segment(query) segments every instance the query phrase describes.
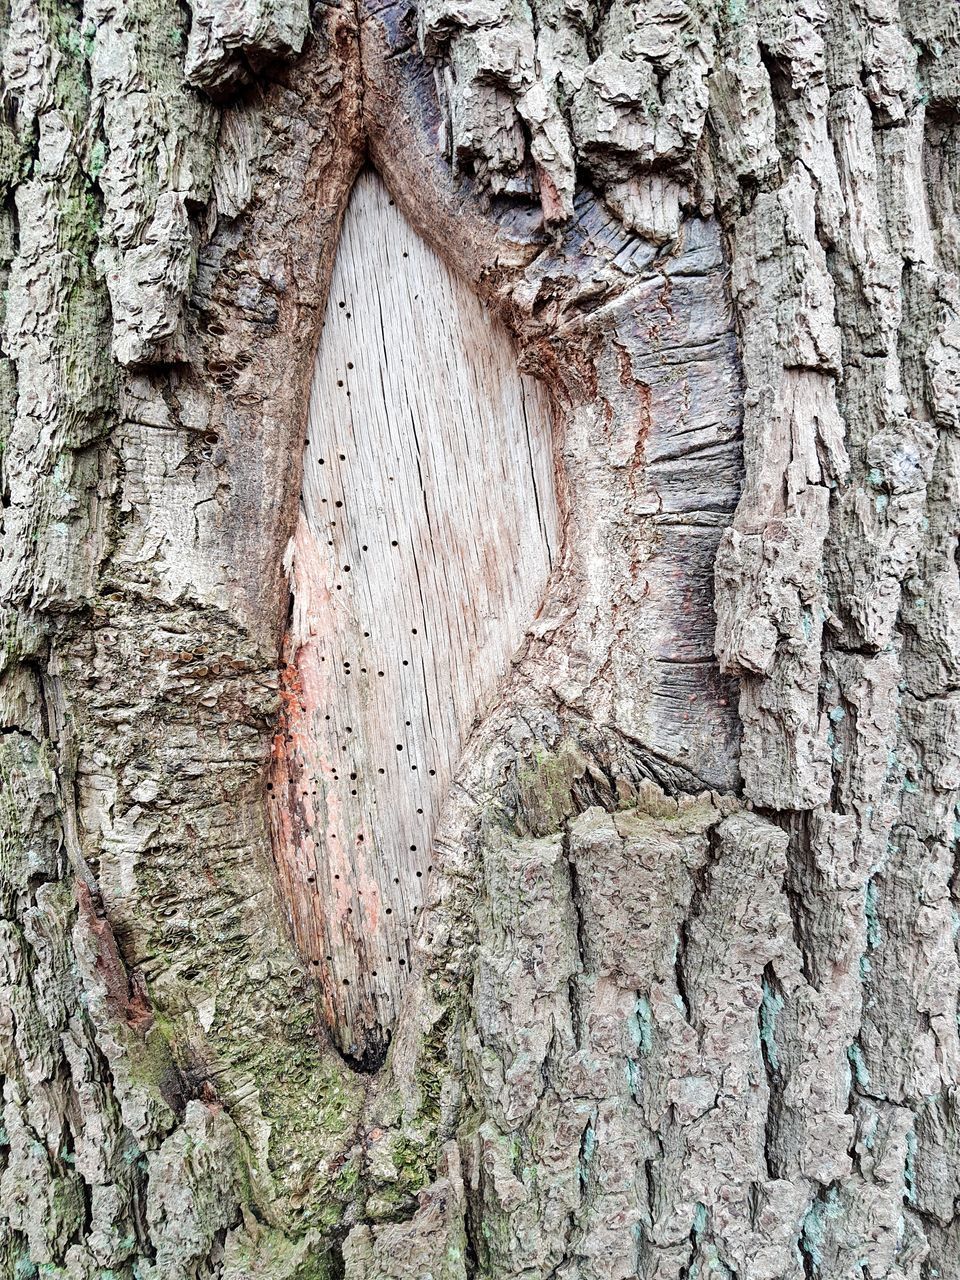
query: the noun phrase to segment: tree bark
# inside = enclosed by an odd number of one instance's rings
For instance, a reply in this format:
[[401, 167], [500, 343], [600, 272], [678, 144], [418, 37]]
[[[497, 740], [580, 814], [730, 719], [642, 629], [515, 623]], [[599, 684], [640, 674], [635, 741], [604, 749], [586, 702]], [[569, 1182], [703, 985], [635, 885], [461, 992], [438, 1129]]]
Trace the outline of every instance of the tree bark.
[[0, 898], [0, 1276], [130, 1280], [381, 1278], [923, 1280], [960, 1274], [956, 828], [960, 768], [960, 578], [958, 572], [960, 21], [936, 3], [584, 5], [428, 0], [419, 6], [272, 0], [7, 0], [2, 9], [3, 487]]

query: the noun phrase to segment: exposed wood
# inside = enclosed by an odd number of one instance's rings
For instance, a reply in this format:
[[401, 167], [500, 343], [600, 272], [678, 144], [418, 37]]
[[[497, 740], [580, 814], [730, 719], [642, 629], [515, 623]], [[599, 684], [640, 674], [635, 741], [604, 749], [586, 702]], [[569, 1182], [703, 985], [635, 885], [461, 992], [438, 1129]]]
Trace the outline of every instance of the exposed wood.
[[285, 647], [284, 720], [276, 741], [272, 807], [277, 861], [297, 944], [319, 978], [330, 1032], [346, 1055], [367, 1063], [382, 1061], [412, 957], [412, 938], [432, 867], [430, 853], [438, 812], [472, 726], [491, 701], [539, 606], [560, 539], [549, 404], [541, 384], [519, 376], [511, 337], [407, 224], [375, 174], [359, 177], [344, 221], [311, 392], [300, 521], [289, 551], [292, 620]]

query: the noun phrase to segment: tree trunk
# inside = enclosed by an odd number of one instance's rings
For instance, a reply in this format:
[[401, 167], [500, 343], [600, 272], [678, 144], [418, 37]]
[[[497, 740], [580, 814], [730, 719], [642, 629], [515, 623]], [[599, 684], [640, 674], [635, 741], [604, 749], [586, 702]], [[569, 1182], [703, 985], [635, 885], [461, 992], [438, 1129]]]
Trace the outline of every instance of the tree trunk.
[[960, 392], [960, 20], [935, 0], [818, 5], [426, 0], [420, 6], [265, 0], [4, 0], [2, 133], [3, 465], [0, 902], [0, 1277], [93, 1280], [512, 1278], [519, 1280], [930, 1280], [960, 1276], [960, 1062], [955, 858], [960, 780]]

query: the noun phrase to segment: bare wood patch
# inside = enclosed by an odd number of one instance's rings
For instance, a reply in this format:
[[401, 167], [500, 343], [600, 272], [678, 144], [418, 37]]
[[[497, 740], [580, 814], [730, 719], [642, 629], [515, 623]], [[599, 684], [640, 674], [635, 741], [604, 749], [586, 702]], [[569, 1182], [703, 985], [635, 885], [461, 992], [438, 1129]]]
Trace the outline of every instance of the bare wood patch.
[[559, 523], [553, 476], [549, 404], [539, 384], [519, 376], [510, 337], [406, 224], [375, 175], [359, 179], [344, 226], [310, 403], [300, 523], [289, 553], [293, 605], [286, 650], [284, 723], [276, 741], [272, 809], [279, 871], [295, 938], [322, 986], [326, 1018], [342, 1051], [367, 1066], [379, 1060], [394, 1019], [430, 863], [430, 847], [437, 811], [473, 722], [493, 694], [539, 605], [557, 547]]

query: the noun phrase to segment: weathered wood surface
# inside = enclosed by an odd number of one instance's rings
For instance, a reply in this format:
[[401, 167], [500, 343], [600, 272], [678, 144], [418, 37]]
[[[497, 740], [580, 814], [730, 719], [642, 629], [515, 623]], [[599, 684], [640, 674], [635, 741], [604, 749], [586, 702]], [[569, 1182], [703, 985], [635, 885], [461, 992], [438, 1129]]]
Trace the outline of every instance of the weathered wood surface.
[[271, 809], [281, 881], [297, 944], [321, 983], [327, 1025], [345, 1054], [368, 1065], [381, 1062], [396, 1017], [428, 880], [437, 814], [473, 725], [488, 709], [539, 607], [560, 539], [550, 404], [541, 385], [518, 374], [512, 338], [406, 223], [378, 178], [368, 171], [357, 180], [342, 229], [310, 399], [299, 523], [288, 553], [292, 605], [282, 684], [285, 716], [276, 740]]
[[[528, 626], [531, 638], [502, 694], [507, 716], [530, 715], [538, 705], [592, 703], [600, 720], [646, 747], [653, 775], [731, 784], [737, 779], [732, 694], [718, 677], [713, 648], [712, 566], [717, 540], [739, 494], [738, 382], [716, 228], [691, 221], [668, 274], [630, 265], [638, 280], [612, 328], [601, 396], [589, 406], [562, 366], [545, 370], [558, 412], [556, 447], [546, 423], [552, 414], [543, 393], [517, 380], [510, 341], [409, 230], [373, 178], [362, 180], [343, 234], [314, 384], [304, 466], [303, 517], [290, 552], [293, 597], [285, 701], [272, 794], [276, 853], [295, 938], [321, 984], [327, 1024], [344, 1053], [367, 1067], [382, 1059], [412, 959], [411, 949], [433, 865], [430, 853], [439, 809], [484, 698], [486, 713]], [[566, 512], [563, 556], [558, 558], [558, 483]]]

